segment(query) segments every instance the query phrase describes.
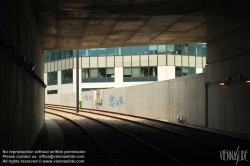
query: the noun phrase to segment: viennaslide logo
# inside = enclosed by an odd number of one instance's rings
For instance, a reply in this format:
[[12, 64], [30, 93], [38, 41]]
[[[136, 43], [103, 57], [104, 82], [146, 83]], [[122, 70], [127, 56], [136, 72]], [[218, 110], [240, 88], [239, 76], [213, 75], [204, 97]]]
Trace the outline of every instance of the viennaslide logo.
[[248, 151], [246, 150], [240, 150], [239, 147], [239, 145], [236, 150], [220, 150], [220, 159], [223, 161], [236, 161], [236, 164], [237, 166], [238, 162], [242, 161], [246, 162], [248, 161], [247, 159], [247, 155]]

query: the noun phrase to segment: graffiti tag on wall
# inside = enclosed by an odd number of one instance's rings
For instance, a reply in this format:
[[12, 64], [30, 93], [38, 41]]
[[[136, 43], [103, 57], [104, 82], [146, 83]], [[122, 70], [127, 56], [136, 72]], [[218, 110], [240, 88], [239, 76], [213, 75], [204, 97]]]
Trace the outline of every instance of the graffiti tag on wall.
[[92, 96], [84, 95], [83, 99], [85, 99], [87, 101], [92, 100]]
[[109, 97], [109, 106], [112, 107], [118, 106], [116, 107], [123, 106], [125, 104], [123, 98], [123, 96], [119, 96], [116, 100], [116, 96], [113, 94], [112, 93]]

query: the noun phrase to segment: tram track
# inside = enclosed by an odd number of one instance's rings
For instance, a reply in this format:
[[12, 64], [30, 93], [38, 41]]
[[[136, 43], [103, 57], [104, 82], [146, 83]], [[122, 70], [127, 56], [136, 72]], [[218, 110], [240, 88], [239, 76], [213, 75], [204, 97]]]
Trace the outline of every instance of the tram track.
[[[206, 131], [199, 129], [186, 126], [157, 120], [148, 118], [131, 115], [128, 115], [106, 111], [102, 111], [91, 109], [81, 109], [81, 111], [86, 112], [93, 114], [107, 116], [114, 118], [118, 118], [119, 119], [128, 121], [143, 125], [168, 132], [171, 132], [175, 134], [179, 134], [181, 136], [186, 136], [197, 140], [198, 141], [204, 141], [222, 147], [220, 148], [233, 149], [237, 149], [238, 146], [245, 147], [249, 149], [250, 149], [249, 139], [241, 138], [230, 135], [226, 135], [218, 133], [211, 131]], [[66, 108], [73, 111], [75, 110], [74, 107], [66, 106], [59, 106], [55, 105], [52, 107], [61, 108]], [[140, 121], [139, 123], [136, 121]]]
[[[91, 117], [102, 122], [110, 125], [128, 133], [133, 136], [137, 137], [137, 138], [161, 151], [171, 158], [175, 159], [176, 161], [180, 161], [180, 164], [185, 165], [203, 165], [220, 164], [219, 153], [219, 149], [233, 149], [235, 146], [226, 146], [229, 144], [220, 144], [220, 141], [216, 142], [211, 141], [211, 139], [206, 140], [206, 139], [198, 137], [201, 133], [200, 129], [195, 136], [188, 134], [183, 134], [190, 129], [179, 125], [177, 131], [171, 131], [171, 128], [175, 130], [175, 128], [171, 127], [165, 127], [163, 126], [169, 123], [164, 122], [141, 117], [129, 116], [118, 114], [110, 112], [106, 112], [95, 110], [82, 110], [78, 113], [74, 113], [80, 116], [86, 116]], [[58, 106], [45, 106], [48, 108], [67, 113], [75, 111], [75, 108], [66, 106], [62, 107]], [[212, 162], [207, 162], [207, 156], [217, 159]], [[208, 136], [214, 133], [204, 131]], [[188, 130], [183, 132], [179, 132], [180, 128], [184, 128], [182, 130]], [[197, 161], [193, 162], [191, 157], [195, 157]], [[195, 132], [195, 129], [191, 128], [192, 132]], [[139, 122], [134, 119], [140, 119], [140, 122]]]
[[[117, 165], [112, 158], [101, 144], [100, 143], [93, 135], [83, 128], [77, 123], [73, 120], [67, 117], [51, 112], [46, 111], [46, 114], [55, 115], [53, 116], [59, 117], [71, 123], [76, 129], [80, 131], [83, 136], [81, 136], [81, 141], [86, 143], [90, 145], [91, 147], [91, 151], [90, 153], [92, 157], [94, 156], [95, 160], [94, 162], [92, 158], [91, 164], [92, 163], [95, 165], [106, 165], [115, 166]], [[79, 133], [77, 136], [75, 133], [74, 128], [73, 130], [71, 125], [70, 129], [71, 129], [70, 133], [72, 137], [79, 137]], [[60, 127], [63, 128], [62, 125], [63, 124], [59, 124]], [[58, 120], [54, 120], [56, 121], [57, 124], [58, 122]], [[65, 131], [64, 130], [64, 135], [66, 135]], [[88, 150], [90, 149], [89, 147]], [[74, 150], [76, 149], [71, 149]], [[67, 135], [69, 135], [68, 133]], [[87, 160], [89, 160], [88, 158]], [[67, 125], [68, 127], [68, 124]], [[73, 135], [75, 136], [72, 136]], [[68, 147], [69, 149], [69, 146]], [[89, 154], [89, 151], [88, 152]], [[97, 161], [99, 162], [96, 162]]]
[[[151, 145], [140, 139], [132, 135], [106, 123], [102, 122], [90, 117], [70, 112], [60, 110], [60, 115], [64, 114], [64, 116], [68, 116], [65, 114], [69, 114], [74, 115], [79, 117], [80, 116], [85, 118], [90, 119], [96, 123], [100, 123], [102, 127], [102, 130], [99, 128], [101, 130], [95, 132], [91, 131], [91, 127], [86, 128], [84, 129], [91, 133], [93, 134], [91, 135], [95, 135], [96, 139], [99, 139], [104, 148], [108, 149], [110, 150], [108, 150], [113, 159], [117, 164], [118, 165], [123, 165], [124, 163], [129, 164], [135, 164], [137, 161], [137, 164], [150, 165], [166, 165], [164, 164], [173, 165], [185, 165], [185, 164], [177, 160], [165, 153]], [[111, 142], [106, 140], [106, 138], [113, 138]], [[49, 111], [51, 114], [51, 110], [46, 109], [46, 113]], [[103, 128], [106, 128], [105, 131], [101, 131], [103, 130]], [[108, 127], [110, 131], [107, 130]], [[55, 111], [57, 110], [52, 110]], [[57, 112], [59, 111], [58, 109]], [[78, 122], [79, 124], [79, 119]], [[101, 134], [102, 136], [99, 135]], [[112, 147], [114, 148], [109, 148]]]

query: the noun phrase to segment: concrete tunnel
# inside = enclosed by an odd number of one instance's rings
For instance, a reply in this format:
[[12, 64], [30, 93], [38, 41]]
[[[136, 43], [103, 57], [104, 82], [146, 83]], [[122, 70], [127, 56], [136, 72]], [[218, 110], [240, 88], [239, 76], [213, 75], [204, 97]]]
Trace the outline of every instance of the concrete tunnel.
[[[74, 49], [83, 48], [145, 45], [152, 44], [199, 43], [207, 43], [207, 50], [205, 80], [204, 91], [206, 91], [205, 110], [206, 127], [250, 135], [250, 84], [246, 82], [250, 80], [250, 37], [250, 3], [246, 1], [206, 0], [200, 1], [196, 0], [191, 2], [179, 0], [174, 1], [160, 0], [153, 2], [146, 0], [132, 0], [106, 1], [99, 0], [91, 1], [65, 0], [61, 1], [53, 0], [40, 1], [36, 0], [26, 0], [20, 1], [16, 0], [2, 1], [0, 3], [0, 45], [1, 81], [0, 141], [1, 149], [10, 150], [26, 150], [31, 148], [44, 123], [45, 95], [46, 83], [45, 85], [43, 75], [44, 70], [43, 51]], [[218, 86], [222, 82], [226, 82], [228, 86]]]

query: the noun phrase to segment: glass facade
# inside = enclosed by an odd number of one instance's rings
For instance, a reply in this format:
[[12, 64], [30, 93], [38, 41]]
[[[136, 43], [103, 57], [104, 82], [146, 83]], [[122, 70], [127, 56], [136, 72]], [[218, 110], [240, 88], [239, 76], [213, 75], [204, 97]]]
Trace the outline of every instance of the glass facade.
[[[171, 44], [167, 45], [160, 45], [138, 46], [125, 47], [105, 48], [97, 48], [83, 49], [79, 49], [79, 57], [90, 56], [100, 56], [121, 55], [143, 55], [162, 54], [184, 55], [197, 56], [206, 56], [206, 44]], [[52, 51], [48, 52], [48, 51], [44, 52], [44, 61], [45, 63], [63, 59], [71, 58], [72, 57], [76, 57], [76, 50], [64, 50], [60, 51]]]
[[189, 75], [196, 74], [196, 70], [205, 72], [206, 44], [169, 44], [167, 45], [159, 45], [137, 46], [112, 47], [108, 48], [93, 48], [74, 50], [49, 51], [44, 52], [44, 72], [47, 73], [47, 85], [58, 85], [58, 72], [61, 72], [61, 83], [66, 84], [73, 83], [73, 70], [75, 62], [74, 57], [76, 57], [78, 50], [80, 66], [82, 69], [81, 75], [82, 79], [82, 83], [105, 82], [115, 82], [115, 67], [123, 67], [123, 82], [158, 81], [158, 73], [163, 71], [157, 71], [157, 66], [175, 66], [175, 76], [178, 77]]
[[73, 50], [62, 50], [60, 51], [53, 51], [47, 52], [49, 51], [44, 52], [44, 60], [45, 64], [47, 62], [57, 61], [58, 60], [65, 59], [73, 57]]

